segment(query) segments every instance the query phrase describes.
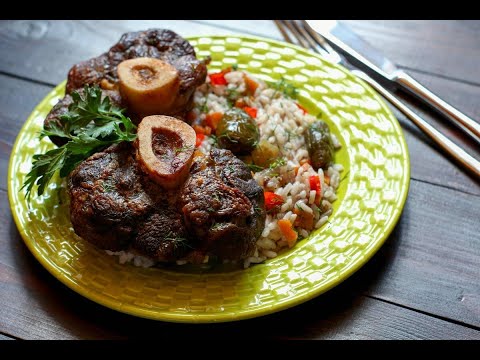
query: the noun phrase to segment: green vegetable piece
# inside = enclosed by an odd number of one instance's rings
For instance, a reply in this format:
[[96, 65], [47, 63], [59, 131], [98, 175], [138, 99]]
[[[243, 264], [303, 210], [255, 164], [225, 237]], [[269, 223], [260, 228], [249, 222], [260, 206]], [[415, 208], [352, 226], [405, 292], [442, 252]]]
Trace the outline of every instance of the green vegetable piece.
[[55, 172], [59, 171], [60, 177], [66, 177], [80, 162], [109, 145], [125, 141], [130, 142], [136, 140], [136, 127], [129, 118], [123, 115], [123, 110], [111, 104], [110, 100], [107, 95], [101, 100], [102, 92], [98, 86], [91, 87], [85, 86], [83, 96], [76, 92], [72, 93], [73, 103], [69, 106], [68, 113], [62, 116], [59, 123], [46, 128], [40, 132], [40, 138], [47, 136], [57, 136], [68, 140], [65, 144], [58, 148], [49, 151], [43, 154], [37, 154], [33, 155], [32, 167], [22, 187], [26, 189], [25, 197], [30, 201], [30, 195], [34, 185], [38, 185], [37, 194], [42, 195]]
[[270, 143], [266, 140], [262, 140], [255, 149], [252, 153], [252, 159], [254, 164], [264, 168], [269, 166], [279, 157], [280, 153], [279, 148], [275, 145]]
[[330, 165], [333, 159], [334, 148], [330, 133], [330, 130], [327, 124], [321, 120], [317, 120], [308, 127], [305, 136], [305, 140], [311, 161], [314, 169], [325, 168]]
[[216, 130], [216, 134], [219, 148], [230, 149], [235, 155], [243, 155], [251, 153], [252, 151], [257, 145], [260, 136], [258, 127], [254, 119], [250, 117], [247, 113], [240, 109], [232, 108], [225, 113], [218, 125]]

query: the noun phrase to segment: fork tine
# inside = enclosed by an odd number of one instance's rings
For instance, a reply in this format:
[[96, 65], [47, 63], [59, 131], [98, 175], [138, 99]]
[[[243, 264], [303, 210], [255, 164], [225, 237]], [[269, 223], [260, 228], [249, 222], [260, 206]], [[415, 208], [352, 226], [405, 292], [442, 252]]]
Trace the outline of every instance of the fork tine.
[[329, 56], [329, 53], [322, 48], [319, 43], [315, 41], [312, 37], [306, 30], [303, 26], [299, 25], [297, 21], [293, 20], [291, 22], [292, 26], [296, 29], [298, 35], [302, 36], [309, 45], [309, 47], [323, 56]]
[[[311, 48], [309, 44], [304, 38], [298, 31], [291, 23], [290, 21], [284, 20], [283, 23], [288, 29], [295, 37], [300, 45], [305, 48]], [[314, 47], [313, 50], [315, 50]]]
[[338, 52], [334, 50], [326, 40], [319, 34], [311, 28], [305, 20], [301, 20], [303, 30], [310, 35], [309, 37], [313, 39], [320, 46], [326, 51], [330, 60], [336, 63], [342, 63], [342, 58]]
[[287, 42], [292, 43], [294, 43], [293, 42], [289, 35], [288, 36], [288, 32], [286, 31], [282, 22], [278, 20], [274, 20], [274, 22], [284, 38]]

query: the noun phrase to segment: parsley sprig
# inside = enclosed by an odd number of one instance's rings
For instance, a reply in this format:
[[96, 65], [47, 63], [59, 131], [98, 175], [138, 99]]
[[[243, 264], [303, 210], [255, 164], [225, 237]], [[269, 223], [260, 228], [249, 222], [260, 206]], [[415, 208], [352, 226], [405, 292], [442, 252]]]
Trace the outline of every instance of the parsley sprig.
[[136, 139], [136, 127], [129, 118], [123, 114], [124, 110], [112, 105], [108, 96], [102, 97], [102, 92], [98, 86], [85, 86], [83, 95], [75, 91], [72, 95], [73, 103], [68, 107], [68, 112], [60, 117], [58, 122], [52, 122], [40, 132], [40, 139], [46, 136], [55, 136], [63, 139], [66, 143], [60, 147], [50, 150], [43, 154], [37, 154], [33, 155], [32, 167], [26, 178], [22, 188], [26, 189], [25, 197], [29, 200], [34, 185], [38, 186], [37, 192], [39, 196], [43, 194], [46, 187], [55, 173], [59, 171], [60, 177], [65, 177], [83, 160], [106, 146], [124, 141], [130, 142]]

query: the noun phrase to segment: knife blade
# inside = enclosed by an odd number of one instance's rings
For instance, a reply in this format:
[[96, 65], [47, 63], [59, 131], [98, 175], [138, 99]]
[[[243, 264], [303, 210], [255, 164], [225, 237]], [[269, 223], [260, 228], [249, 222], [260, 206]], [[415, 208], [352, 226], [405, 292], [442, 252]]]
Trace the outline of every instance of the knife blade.
[[382, 52], [374, 47], [354, 33], [351, 29], [335, 20], [306, 20], [306, 23], [315, 31], [322, 36], [329, 42], [367, 67], [372, 71], [397, 85], [401, 88], [413, 94], [439, 112], [478, 142], [480, 144], [480, 124], [469, 117], [440, 98], [422, 85], [402, 70], [397, 68], [394, 63], [384, 56]]
[[394, 81], [396, 74], [399, 70], [395, 64], [387, 58], [378, 50], [357, 35], [347, 27], [335, 20], [306, 20], [307, 24], [314, 30], [340, 49], [365, 65], [378, 74], [389, 80]]

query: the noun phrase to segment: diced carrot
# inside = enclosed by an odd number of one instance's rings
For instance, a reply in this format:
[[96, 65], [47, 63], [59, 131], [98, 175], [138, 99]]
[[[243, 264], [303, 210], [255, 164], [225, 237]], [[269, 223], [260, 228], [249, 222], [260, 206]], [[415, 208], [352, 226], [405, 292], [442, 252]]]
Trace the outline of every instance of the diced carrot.
[[299, 109], [303, 111], [303, 114], [308, 114], [308, 112], [301, 104], [297, 103], [296, 104], [296, 105]]
[[199, 125], [196, 124], [192, 126], [194, 130], [197, 134], [205, 134], [205, 128]]
[[312, 230], [314, 225], [314, 217], [313, 213], [301, 210], [296, 207], [293, 211], [297, 216], [294, 225], [308, 230]]
[[256, 118], [257, 114], [257, 109], [253, 107], [251, 107], [245, 106], [243, 109], [250, 117], [255, 118]]
[[300, 165], [308, 164], [311, 165], [311, 160], [307, 158], [304, 158], [300, 160]]
[[278, 225], [287, 243], [290, 248], [293, 247], [296, 242], [298, 238], [298, 233], [294, 230], [292, 225], [290, 221], [286, 219], [280, 219], [282, 220], [278, 220]]
[[241, 98], [237, 99], [235, 103], [235, 107], [240, 108], [240, 109], [246, 106], [246, 102], [245, 102], [244, 98]]
[[227, 82], [224, 76], [224, 72], [218, 72], [220, 73], [215, 73], [209, 74], [210, 81], [212, 85], [227, 85]]
[[205, 125], [204, 130], [205, 135], [209, 135], [207, 136], [211, 135], [212, 131], [212, 128], [210, 126], [206, 126]]
[[325, 184], [330, 185], [330, 179], [328, 175], [326, 175], [325, 174], [324, 179]]
[[202, 143], [205, 138], [205, 134], [199, 133], [197, 133], [196, 136], [196, 147], [199, 147]]
[[298, 171], [300, 167], [299, 166], [295, 166], [294, 170], [295, 172], [295, 177], [298, 173]]
[[259, 85], [257, 82], [245, 75], [245, 81], [248, 93], [252, 94], [253, 95], [258, 87]]
[[208, 126], [210, 126], [210, 128], [215, 129], [217, 128], [218, 124], [222, 118], [223, 117], [223, 113], [219, 112], [215, 112], [206, 115], [206, 120], [205, 120]]

